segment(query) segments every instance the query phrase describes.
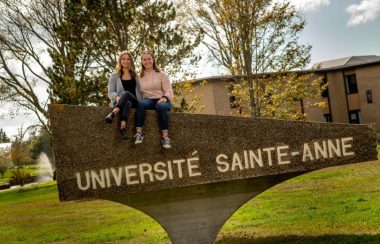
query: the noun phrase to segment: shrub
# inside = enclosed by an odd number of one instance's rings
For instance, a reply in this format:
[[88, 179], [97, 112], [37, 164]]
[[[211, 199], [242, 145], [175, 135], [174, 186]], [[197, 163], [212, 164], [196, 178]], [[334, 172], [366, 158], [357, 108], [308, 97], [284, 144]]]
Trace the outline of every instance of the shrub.
[[0, 178], [2, 178], [5, 172], [8, 168], [8, 167], [1, 162], [0, 163]]
[[25, 184], [30, 182], [31, 178], [31, 173], [22, 168], [17, 168], [11, 172], [10, 181], [12, 184], [24, 186]]

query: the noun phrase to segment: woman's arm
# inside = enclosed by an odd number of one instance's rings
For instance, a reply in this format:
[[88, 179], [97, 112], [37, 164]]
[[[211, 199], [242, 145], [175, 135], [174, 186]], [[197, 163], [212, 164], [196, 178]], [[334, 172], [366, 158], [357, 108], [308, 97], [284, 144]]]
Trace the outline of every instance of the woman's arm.
[[161, 72], [160, 71], [161, 75], [161, 84], [164, 95], [162, 95], [168, 99], [168, 100], [172, 100], [173, 98], [173, 90], [170, 82], [168, 77], [165, 73]]
[[138, 76], [137, 74], [135, 78], [136, 82], [136, 96], [138, 101], [139, 99], [139, 101], [143, 99], [143, 96], [140, 89], [140, 83], [139, 83], [140, 81]]
[[117, 76], [114, 74], [109, 78], [108, 89], [108, 96], [111, 101], [115, 101], [116, 100], [116, 96], [118, 96], [117, 89], [116, 81], [117, 83], [117, 81], [115, 77]]

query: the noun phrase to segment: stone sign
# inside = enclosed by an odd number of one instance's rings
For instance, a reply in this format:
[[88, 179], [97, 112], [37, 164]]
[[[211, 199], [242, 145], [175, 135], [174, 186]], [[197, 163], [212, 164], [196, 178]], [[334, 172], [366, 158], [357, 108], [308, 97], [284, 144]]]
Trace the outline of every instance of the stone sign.
[[[363, 162], [377, 159], [376, 142], [376, 134], [371, 125], [356, 125], [244, 118], [238, 117], [176, 113], [170, 114], [170, 136], [173, 144], [171, 149], [162, 149], [155, 111], [148, 111], [143, 144], [135, 145], [133, 141], [134, 129], [132, 116], [127, 128], [131, 139], [123, 140], [119, 139], [117, 122], [111, 125], [105, 123], [104, 118], [111, 110], [106, 107], [51, 105], [50, 113], [59, 196], [61, 201], [89, 198], [101, 198], [119, 202], [135, 207], [156, 218], [169, 234], [173, 242], [184, 243], [191, 241], [203, 243], [212, 242], [224, 222], [240, 206], [254, 196], [282, 181], [310, 171], [332, 166]], [[173, 220], [172, 216], [177, 214], [192, 219], [192, 225], [185, 221]], [[196, 203], [203, 207], [195, 211], [184, 211]], [[195, 230], [199, 239], [193, 239]], [[214, 208], [222, 203], [224, 207]], [[224, 208], [222, 214], [217, 209]]]
[[161, 148], [154, 112], [149, 115], [149, 121], [144, 131], [145, 137], [142, 145], [133, 145], [133, 125], [128, 126], [131, 140], [122, 140], [118, 138], [117, 126], [104, 123], [104, 116], [110, 109], [102, 107], [85, 107], [61, 105], [53, 105], [50, 110], [60, 199], [65, 200], [79, 199], [85, 197], [98, 197], [123, 193], [130, 193], [232, 180], [285, 173], [314, 170], [330, 166], [373, 160], [377, 158], [375, 133], [371, 127], [364, 125], [349, 125], [263, 119], [172, 113], [170, 134], [173, 141], [173, 147], [169, 150]]

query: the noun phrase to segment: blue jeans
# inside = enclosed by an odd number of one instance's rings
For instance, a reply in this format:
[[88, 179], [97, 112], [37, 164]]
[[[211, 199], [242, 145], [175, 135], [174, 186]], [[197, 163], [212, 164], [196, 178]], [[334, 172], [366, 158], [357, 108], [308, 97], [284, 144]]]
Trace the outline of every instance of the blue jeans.
[[168, 114], [171, 108], [171, 104], [169, 101], [160, 103], [157, 103], [159, 99], [151, 99], [145, 98], [142, 100], [138, 101], [136, 113], [136, 128], [142, 128], [144, 124], [146, 115], [146, 110], [156, 110], [158, 114], [160, 122], [160, 127], [161, 131], [167, 131], [169, 128], [169, 114]]

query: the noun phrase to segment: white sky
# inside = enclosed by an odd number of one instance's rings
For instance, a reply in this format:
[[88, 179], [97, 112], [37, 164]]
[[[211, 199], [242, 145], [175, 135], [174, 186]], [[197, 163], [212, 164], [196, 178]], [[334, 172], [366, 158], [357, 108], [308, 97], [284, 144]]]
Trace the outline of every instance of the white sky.
[[[339, 58], [358, 55], [380, 55], [380, 0], [291, 0], [294, 5], [302, 12], [307, 22], [305, 29], [300, 38], [301, 43], [307, 43], [312, 45], [312, 57], [311, 64], [318, 62]], [[36, 122], [33, 116], [27, 116], [21, 115], [11, 119], [8, 117], [0, 119], [0, 128], [4, 129], [9, 137], [13, 136], [17, 133], [17, 129], [23, 124], [24, 128]], [[199, 63], [196, 69], [198, 78], [206, 77], [220, 74], [223, 69], [216, 67], [205, 53], [203, 58]], [[4, 113], [4, 108], [0, 108], [0, 113]]]

